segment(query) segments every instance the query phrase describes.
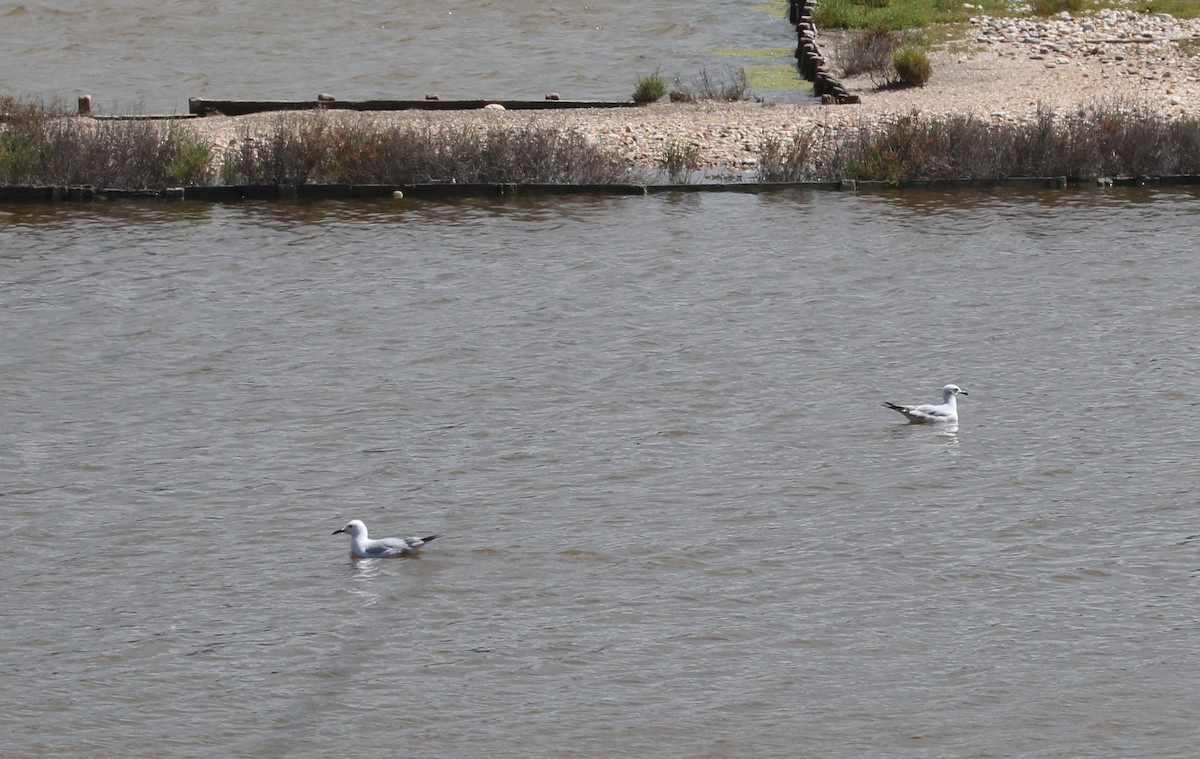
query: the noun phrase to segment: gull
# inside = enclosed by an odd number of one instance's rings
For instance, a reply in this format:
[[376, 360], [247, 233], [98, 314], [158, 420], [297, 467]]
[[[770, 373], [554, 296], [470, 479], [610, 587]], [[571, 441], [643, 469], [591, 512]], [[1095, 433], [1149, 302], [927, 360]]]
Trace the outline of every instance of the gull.
[[410, 556], [416, 553], [422, 546], [438, 537], [437, 533], [426, 537], [370, 539], [366, 525], [361, 521], [356, 519], [350, 521], [342, 528], [331, 534], [348, 534], [351, 538], [351, 553], [358, 558], [380, 558]]
[[969, 392], [953, 384], [948, 384], [943, 387], [943, 402], [939, 404], [927, 404], [914, 406], [897, 404], [885, 401], [882, 405], [903, 414], [912, 423], [956, 423], [958, 419], [956, 396], [960, 394], [966, 396]]

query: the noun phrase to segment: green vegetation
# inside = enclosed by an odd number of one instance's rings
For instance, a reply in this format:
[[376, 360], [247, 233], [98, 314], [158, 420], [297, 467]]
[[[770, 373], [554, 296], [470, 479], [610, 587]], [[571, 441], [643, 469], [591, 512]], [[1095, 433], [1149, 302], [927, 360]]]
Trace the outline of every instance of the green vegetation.
[[1076, 181], [1115, 176], [1151, 176], [1200, 175], [1200, 119], [1172, 119], [1141, 105], [1112, 103], [1084, 108], [1063, 116], [1044, 108], [1031, 123], [998, 122], [979, 116], [921, 117], [915, 114], [858, 134], [843, 142], [815, 149], [811, 135], [797, 136], [791, 144], [768, 143], [760, 154], [760, 180], [773, 182], [847, 179], [888, 181], [984, 179], [1061, 176]]
[[211, 146], [191, 134], [172, 126], [167, 130], [165, 154], [167, 158], [166, 172], [173, 184], [180, 186], [208, 184], [213, 176], [213, 152]]
[[206, 184], [212, 177], [212, 155], [209, 146], [182, 130], [158, 121], [98, 121], [69, 118], [62, 112], [2, 96], [0, 105], [3, 122], [0, 132], [0, 185], [89, 185], [135, 189], [158, 188], [183, 184]]
[[932, 65], [925, 51], [915, 45], [906, 45], [895, 51], [892, 57], [892, 64], [897, 73], [899, 83], [908, 86], [924, 86], [932, 74]]
[[1073, 14], [1082, 12], [1086, 7], [1085, 0], [1031, 0], [1030, 6], [1032, 14], [1036, 16], [1049, 16], [1058, 14], [1065, 11]]
[[980, 0], [975, 3], [952, 2], [948, 0], [844, 0], [824, 0], [814, 9], [813, 22], [820, 29], [859, 29], [880, 28], [896, 30], [905, 29], [921, 29], [932, 25], [967, 21], [971, 16], [986, 13], [992, 15], [1012, 15], [1012, 6], [1005, 0]]
[[[1128, 7], [1143, 13], [1166, 13], [1181, 19], [1188, 19], [1200, 17], [1200, 0], [1141, 0]], [[1104, 7], [1127, 7], [1114, 3], [1104, 3]]]
[[791, 47], [770, 49], [768, 48], [761, 49], [721, 48], [715, 48], [708, 51], [713, 54], [729, 57], [774, 58], [790, 58], [794, 55], [795, 45]]
[[768, 90], [778, 92], [788, 91], [807, 90], [812, 88], [812, 84], [801, 77], [798, 67], [793, 63], [785, 65], [775, 65], [747, 66], [743, 68], [748, 86], [755, 90]]
[[1001, 17], [1022, 16], [1050, 16], [1066, 11], [1076, 14], [1107, 8], [1124, 8], [1146, 13], [1168, 13], [1180, 19], [1200, 18], [1200, 0], [1134, 0], [1130, 3], [1119, 0], [1032, 0], [1028, 5], [1014, 4], [1004, 0], [973, 0], [969, 2], [954, 0], [822, 0], [814, 10], [814, 24], [821, 29], [858, 29], [883, 28], [895, 30], [925, 29], [936, 25], [962, 23], [972, 16], [982, 14]]
[[632, 97], [633, 101], [637, 103], [653, 103], [661, 99], [667, 92], [666, 85], [657, 70], [652, 74], [640, 77]]

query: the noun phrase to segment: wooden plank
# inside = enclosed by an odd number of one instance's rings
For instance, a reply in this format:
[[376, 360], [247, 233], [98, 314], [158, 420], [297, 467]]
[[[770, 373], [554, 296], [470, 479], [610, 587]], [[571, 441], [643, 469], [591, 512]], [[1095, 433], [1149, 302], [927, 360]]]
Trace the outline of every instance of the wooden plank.
[[551, 100], [530, 101], [516, 100], [378, 100], [352, 101], [322, 100], [300, 101], [261, 101], [215, 100], [199, 98], [189, 98], [189, 112], [198, 116], [218, 115], [237, 116], [278, 111], [326, 110], [381, 111], [418, 110], [477, 110], [493, 104], [499, 105], [508, 110], [563, 109], [641, 107], [645, 105], [629, 101], [585, 101]]

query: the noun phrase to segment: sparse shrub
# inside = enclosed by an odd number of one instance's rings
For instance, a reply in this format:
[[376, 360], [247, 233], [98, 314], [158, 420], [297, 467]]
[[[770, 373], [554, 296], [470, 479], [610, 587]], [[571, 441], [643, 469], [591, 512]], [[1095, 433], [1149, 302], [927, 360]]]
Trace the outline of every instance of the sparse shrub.
[[292, 183], [409, 184], [444, 182], [474, 183], [612, 184], [627, 181], [629, 170], [619, 156], [592, 144], [581, 134], [529, 126], [511, 129], [466, 126], [437, 129], [431, 126], [375, 128], [349, 120], [333, 121], [323, 117], [308, 117], [308, 123], [280, 120], [272, 134], [242, 136], [237, 147], [225, 155], [220, 174], [226, 184]]
[[907, 86], [925, 86], [932, 74], [932, 65], [926, 53], [918, 47], [911, 45], [906, 45], [896, 50], [892, 57], [892, 62], [897, 74], [900, 83]]
[[723, 73], [713, 73], [704, 68], [686, 87], [676, 79], [676, 85], [671, 92], [671, 98], [673, 102], [715, 101], [722, 102], [737, 102], [755, 99], [749, 88], [744, 68], [727, 67]]
[[640, 77], [632, 97], [633, 101], [637, 103], [653, 103], [661, 99], [667, 92], [666, 85], [657, 70], [653, 74]]
[[203, 183], [210, 179], [211, 156], [207, 146], [174, 125], [148, 120], [98, 120], [73, 118], [60, 109], [52, 109], [7, 98], [0, 101], [0, 111], [5, 115], [0, 127], [0, 183], [7, 185], [88, 185], [106, 188], [142, 189], [160, 188], [183, 183]]
[[897, 32], [885, 27], [873, 27], [851, 35], [840, 56], [844, 75], [848, 77], [867, 74], [878, 86], [889, 79], [893, 71], [893, 55], [901, 47], [902, 41]]
[[814, 135], [812, 131], [796, 133], [788, 143], [773, 137], [764, 142], [760, 149], [758, 165], [758, 180], [762, 182], [793, 182], [810, 181], [818, 176], [820, 170], [816, 152]]
[[260, 184], [299, 185], [315, 181], [318, 167], [330, 151], [329, 120], [323, 117], [311, 118], [292, 114], [277, 118], [274, 131], [260, 136], [243, 135], [237, 151], [227, 156], [221, 174], [231, 184]]
[[700, 146], [693, 143], [684, 144], [672, 141], [666, 144], [663, 156], [660, 163], [673, 184], [679, 184], [686, 183], [691, 173], [701, 168], [700, 159]]
[[967, 179], [1063, 176], [1076, 181], [1105, 176], [1162, 176], [1200, 172], [1200, 119], [1169, 119], [1143, 106], [1109, 103], [1082, 108], [1076, 113], [1061, 115], [1043, 107], [1031, 123], [998, 122], [975, 116], [922, 117], [915, 113], [840, 143], [828, 159], [828, 177], [897, 181], [917, 179]]

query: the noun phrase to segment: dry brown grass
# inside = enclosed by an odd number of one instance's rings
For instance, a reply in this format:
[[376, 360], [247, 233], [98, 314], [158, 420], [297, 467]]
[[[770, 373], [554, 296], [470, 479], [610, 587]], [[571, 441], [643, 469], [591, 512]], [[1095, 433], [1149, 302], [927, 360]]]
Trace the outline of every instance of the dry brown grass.
[[1102, 177], [1200, 175], [1200, 120], [1168, 118], [1145, 107], [1116, 102], [1085, 107], [1066, 115], [1042, 108], [1030, 123], [1000, 122], [976, 115], [923, 116], [913, 114], [871, 129], [860, 130], [848, 139], [818, 151], [807, 138], [798, 138], [790, 145], [766, 145], [760, 160], [760, 181], [793, 181], [846, 179], [892, 181], [1065, 177], [1077, 181]]
[[0, 185], [89, 185], [98, 187], [140, 189], [207, 183], [211, 178], [211, 147], [167, 123], [145, 120], [117, 121], [95, 121], [71, 118], [61, 110], [0, 97]]

